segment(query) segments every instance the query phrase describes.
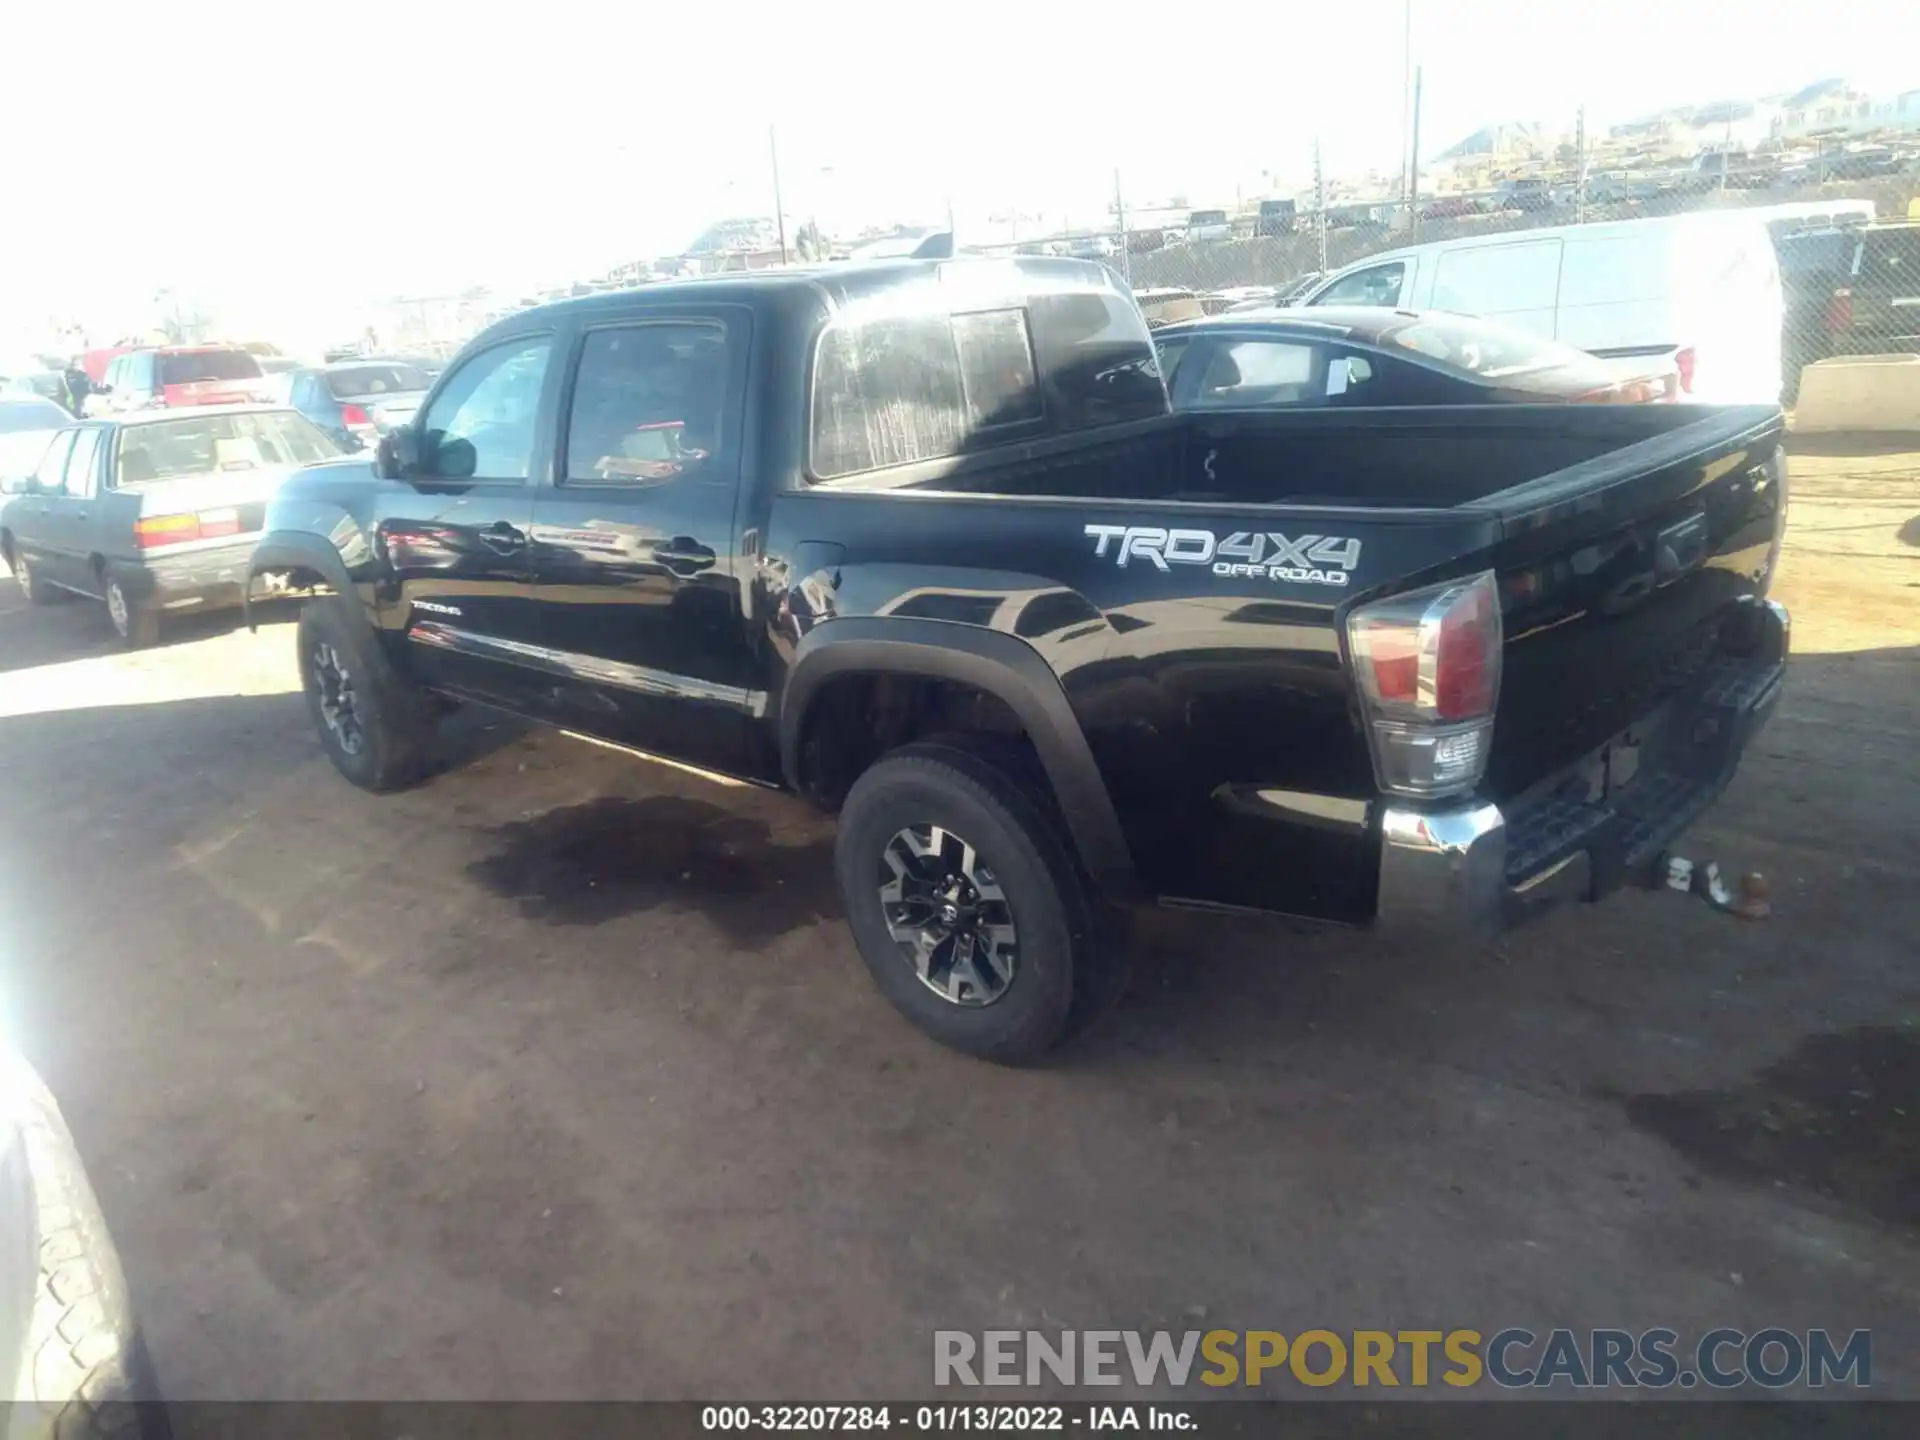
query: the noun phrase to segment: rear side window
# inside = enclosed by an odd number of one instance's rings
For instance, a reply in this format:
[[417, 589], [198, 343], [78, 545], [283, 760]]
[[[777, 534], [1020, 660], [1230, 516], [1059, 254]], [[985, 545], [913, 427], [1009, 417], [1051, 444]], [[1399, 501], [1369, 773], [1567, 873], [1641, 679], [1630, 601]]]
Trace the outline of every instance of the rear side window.
[[827, 479], [957, 454], [969, 428], [957, 349], [948, 315], [935, 314], [831, 325], [822, 336], [817, 354], [813, 393], [812, 469], [819, 478]]
[[1316, 347], [1295, 341], [1241, 340], [1224, 343], [1215, 348], [1195, 391], [1194, 404], [1201, 407], [1296, 405], [1320, 400], [1313, 387], [1317, 358]]
[[258, 379], [262, 373], [257, 359], [246, 351], [235, 349], [166, 354], [160, 357], [160, 384], [166, 386], [215, 381]]
[[1431, 308], [1470, 315], [1498, 315], [1554, 309], [1559, 295], [1562, 241], [1554, 240], [1482, 247], [1446, 252], [1438, 258]]
[[1135, 306], [1117, 294], [1094, 291], [1030, 295], [1025, 305], [954, 314], [941, 312], [832, 323], [821, 337], [814, 373], [811, 470], [818, 479], [833, 479], [887, 467], [947, 457], [1048, 431], [1058, 433], [1164, 414], [1169, 409], [1151, 337]]
[[1043, 408], [1035, 371], [1035, 363], [1025, 309], [1013, 308], [953, 316], [952, 324], [970, 422], [979, 429], [1041, 420]]

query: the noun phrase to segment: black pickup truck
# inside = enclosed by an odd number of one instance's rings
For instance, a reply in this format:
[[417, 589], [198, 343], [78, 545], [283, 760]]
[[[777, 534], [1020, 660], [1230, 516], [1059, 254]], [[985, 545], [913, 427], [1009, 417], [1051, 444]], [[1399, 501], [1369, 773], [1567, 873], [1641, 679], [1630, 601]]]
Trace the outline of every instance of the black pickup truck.
[[347, 779], [378, 791], [422, 775], [443, 697], [477, 701], [691, 766], [790, 790], [840, 815], [836, 873], [849, 925], [878, 986], [910, 1019], [944, 1042], [1001, 1061], [1037, 1057], [1117, 989], [1124, 903], [1151, 899], [1377, 925], [1420, 940], [1504, 924], [1553, 899], [1595, 899], [1645, 863], [1720, 790], [1780, 692], [1788, 615], [1766, 597], [1786, 511], [1779, 411], [1663, 405], [1171, 413], [1147, 327], [1127, 293], [1097, 264], [1038, 258], [878, 264], [662, 284], [539, 307], [475, 338], [374, 458], [310, 466], [278, 492], [252, 565], [256, 578], [319, 591], [298, 624], [299, 665], [321, 743]]

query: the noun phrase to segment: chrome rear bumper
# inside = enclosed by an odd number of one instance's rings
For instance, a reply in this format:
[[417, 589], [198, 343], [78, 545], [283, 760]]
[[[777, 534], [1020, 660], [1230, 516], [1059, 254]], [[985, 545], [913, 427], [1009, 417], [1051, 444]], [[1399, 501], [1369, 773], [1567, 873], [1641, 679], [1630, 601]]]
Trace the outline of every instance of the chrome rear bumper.
[[1729, 782], [1747, 745], [1770, 718], [1781, 696], [1791, 621], [1785, 607], [1768, 600], [1758, 609], [1761, 633], [1752, 653], [1712, 665], [1689, 692], [1667, 702], [1634, 780], [1596, 799], [1578, 791], [1579, 765], [1503, 807], [1480, 801], [1441, 808], [1390, 805], [1382, 811], [1376, 929], [1433, 936], [1437, 931], [1487, 935], [1563, 900], [1598, 900], [1694, 821]]

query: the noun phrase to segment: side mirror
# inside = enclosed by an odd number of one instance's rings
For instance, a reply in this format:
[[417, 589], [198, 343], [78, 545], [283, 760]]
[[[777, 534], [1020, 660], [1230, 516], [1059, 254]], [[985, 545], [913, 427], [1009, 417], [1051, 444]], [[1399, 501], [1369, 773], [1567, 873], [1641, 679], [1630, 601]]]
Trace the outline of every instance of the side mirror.
[[9, 496], [27, 494], [30, 482], [27, 477], [9, 476], [0, 478], [0, 495]]
[[412, 426], [401, 426], [381, 434], [375, 447], [374, 468], [380, 479], [397, 481], [406, 479], [420, 467], [420, 435]]

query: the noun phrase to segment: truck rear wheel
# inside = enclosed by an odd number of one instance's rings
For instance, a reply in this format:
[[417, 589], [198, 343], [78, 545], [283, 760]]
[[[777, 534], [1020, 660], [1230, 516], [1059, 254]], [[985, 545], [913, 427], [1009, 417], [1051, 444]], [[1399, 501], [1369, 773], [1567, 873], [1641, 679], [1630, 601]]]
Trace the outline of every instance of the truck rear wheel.
[[297, 635], [299, 669], [310, 715], [323, 748], [339, 773], [356, 785], [375, 793], [399, 788], [422, 777], [428, 769], [436, 728], [432, 696], [395, 668], [348, 597], [330, 596], [309, 601], [301, 611]]
[[1034, 1062], [1062, 1039], [1117, 970], [1117, 958], [1100, 950], [1113, 936], [1073, 859], [1060, 824], [1009, 768], [950, 741], [911, 744], [881, 759], [856, 780], [842, 808], [834, 862], [841, 899], [858, 948], [882, 994], [915, 1025], [944, 1044], [999, 1064]]

